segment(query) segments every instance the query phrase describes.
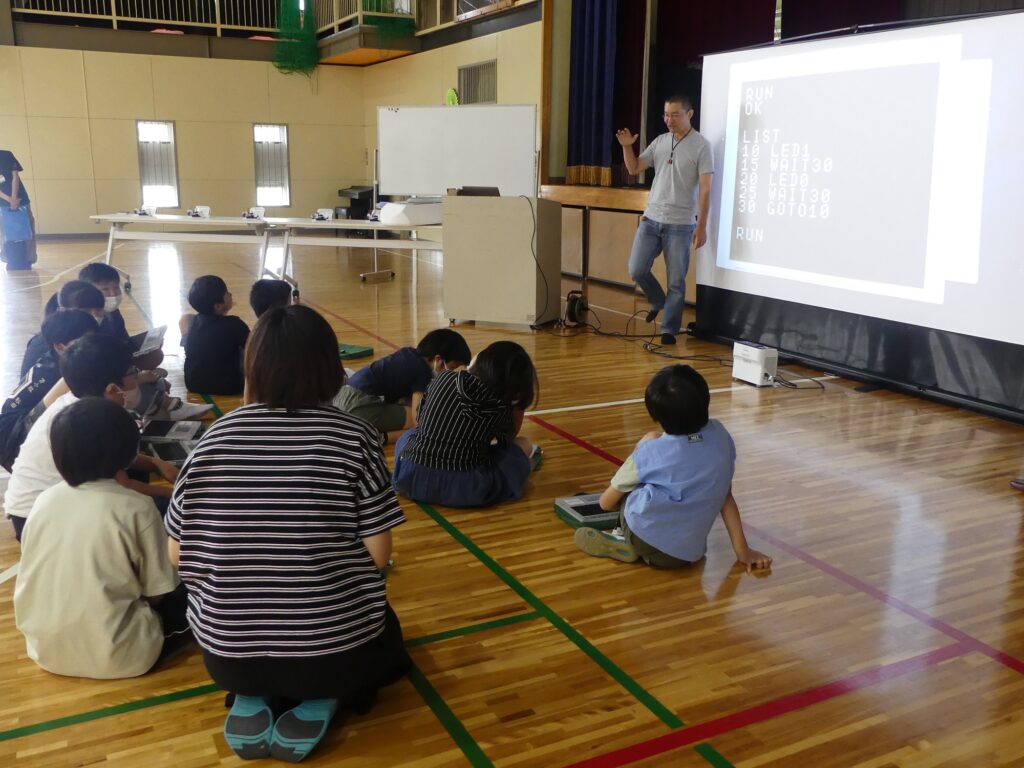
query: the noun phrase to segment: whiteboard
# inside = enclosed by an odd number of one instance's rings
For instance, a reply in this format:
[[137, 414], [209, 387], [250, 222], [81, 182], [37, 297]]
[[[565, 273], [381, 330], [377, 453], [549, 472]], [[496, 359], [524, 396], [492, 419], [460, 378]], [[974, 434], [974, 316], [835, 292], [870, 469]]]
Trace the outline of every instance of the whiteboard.
[[468, 186], [498, 187], [502, 196], [515, 195], [537, 196], [536, 105], [467, 105], [463, 106], [386, 106], [378, 108], [378, 164], [377, 171], [380, 194], [440, 196], [449, 188]]

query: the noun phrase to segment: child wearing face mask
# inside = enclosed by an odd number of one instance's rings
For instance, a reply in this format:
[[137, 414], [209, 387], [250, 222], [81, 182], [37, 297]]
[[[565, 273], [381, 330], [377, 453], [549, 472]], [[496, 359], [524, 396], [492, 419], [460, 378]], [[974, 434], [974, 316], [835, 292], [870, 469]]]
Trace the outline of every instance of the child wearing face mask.
[[[104, 298], [101, 292], [89, 283], [79, 280], [72, 280], [62, 286], [60, 290], [49, 299], [44, 310], [44, 322], [59, 311], [76, 309], [87, 313], [92, 317], [98, 327], [105, 317], [104, 308]], [[49, 347], [41, 333], [37, 333], [28, 341], [21, 365], [21, 376], [24, 377], [31, 367], [48, 351]]]
[[[62, 395], [46, 408], [32, 425], [11, 470], [11, 476], [4, 498], [4, 509], [14, 528], [16, 537], [20, 541], [22, 529], [36, 499], [41, 493], [61, 481], [51, 450], [50, 425], [60, 412], [83, 397], [104, 397], [123, 407], [131, 392], [137, 389], [131, 351], [127, 343], [99, 333], [90, 333], [70, 343], [66, 348], [61, 359], [60, 371], [70, 391]], [[178, 470], [164, 461], [139, 454], [132, 464], [132, 469], [147, 473], [156, 472], [172, 483], [177, 478]], [[125, 479], [124, 486], [162, 501], [157, 506], [166, 510], [166, 500], [170, 498], [171, 487], [159, 487]], [[87, 441], [92, 437], [84, 433], [80, 439]]]
[[416, 412], [424, 391], [434, 376], [445, 370], [455, 370], [467, 366], [472, 357], [468, 344], [460, 334], [450, 329], [444, 328], [429, 332], [416, 347], [404, 347], [356, 372], [341, 389], [332, 402], [337, 408], [361, 418], [375, 427], [386, 436], [388, 442], [394, 442], [405, 431], [416, 425]]

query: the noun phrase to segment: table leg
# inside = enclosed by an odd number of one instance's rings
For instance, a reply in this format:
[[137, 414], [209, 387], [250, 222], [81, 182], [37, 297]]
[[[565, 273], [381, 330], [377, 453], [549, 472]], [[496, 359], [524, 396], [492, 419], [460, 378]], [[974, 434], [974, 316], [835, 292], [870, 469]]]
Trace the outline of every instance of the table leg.
[[[109, 233], [107, 248], [105, 256], [105, 264], [112, 266], [112, 256], [114, 248], [114, 243], [117, 238], [117, 233], [123, 228], [124, 224], [119, 222], [112, 222]], [[124, 270], [114, 267], [119, 273], [124, 276], [124, 291], [131, 292], [132, 287], [130, 274]]]
[[395, 279], [395, 272], [391, 270], [383, 270], [379, 269], [378, 249], [376, 244], [378, 239], [378, 231], [374, 228], [373, 232], [374, 248], [373, 246], [374, 259], [374, 267], [372, 272], [364, 273], [360, 273], [360, 280], [364, 282], [368, 280], [376, 282], [378, 281], [391, 280]]

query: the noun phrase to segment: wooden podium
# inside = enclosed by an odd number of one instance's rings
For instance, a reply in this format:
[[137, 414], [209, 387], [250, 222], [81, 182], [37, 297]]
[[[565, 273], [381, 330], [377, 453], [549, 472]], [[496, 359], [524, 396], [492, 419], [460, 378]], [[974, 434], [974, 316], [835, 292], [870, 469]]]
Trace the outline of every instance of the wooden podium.
[[472, 321], [524, 327], [553, 320], [560, 315], [561, 233], [561, 205], [550, 200], [520, 197], [446, 196], [443, 201], [443, 303], [445, 314], [453, 321]]

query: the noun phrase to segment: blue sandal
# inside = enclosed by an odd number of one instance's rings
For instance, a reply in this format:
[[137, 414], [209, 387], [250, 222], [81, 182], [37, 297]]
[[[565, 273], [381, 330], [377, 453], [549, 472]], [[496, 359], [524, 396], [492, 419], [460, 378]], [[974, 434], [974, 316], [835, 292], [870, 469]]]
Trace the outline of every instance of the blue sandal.
[[232, 706], [224, 723], [224, 737], [231, 749], [242, 759], [256, 759], [269, 757], [271, 753], [271, 738], [274, 722], [273, 715], [267, 699], [259, 697], [236, 695]]
[[315, 748], [322, 738], [338, 706], [338, 699], [317, 699], [304, 701], [281, 715], [274, 726], [270, 741], [270, 753], [273, 758], [289, 762], [300, 762]]

